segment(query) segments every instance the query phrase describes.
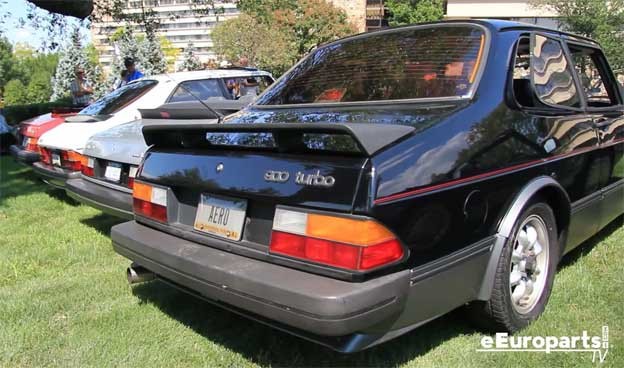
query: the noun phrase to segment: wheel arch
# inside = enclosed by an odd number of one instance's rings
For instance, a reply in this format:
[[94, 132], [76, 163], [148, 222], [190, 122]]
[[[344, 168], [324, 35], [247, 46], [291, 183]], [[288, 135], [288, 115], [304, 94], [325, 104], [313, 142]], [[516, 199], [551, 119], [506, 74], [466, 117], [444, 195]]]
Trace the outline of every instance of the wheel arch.
[[528, 183], [518, 192], [498, 226], [496, 237], [484, 275], [480, 290], [477, 296], [477, 300], [489, 300], [494, 281], [498, 261], [504, 246], [507, 240], [512, 234], [514, 225], [528, 204], [530, 204], [535, 198], [540, 197], [553, 209], [557, 226], [558, 238], [563, 242], [560, 246], [562, 252], [565, 247], [565, 237], [570, 220], [571, 212], [571, 206], [569, 198], [563, 187], [554, 179], [548, 176], [541, 176], [532, 180]]

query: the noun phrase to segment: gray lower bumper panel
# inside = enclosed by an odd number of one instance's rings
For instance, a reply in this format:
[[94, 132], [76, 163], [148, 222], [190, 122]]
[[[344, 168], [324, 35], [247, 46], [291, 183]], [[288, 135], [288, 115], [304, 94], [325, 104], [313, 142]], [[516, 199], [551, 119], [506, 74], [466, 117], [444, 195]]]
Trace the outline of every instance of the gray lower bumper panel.
[[70, 179], [66, 181], [66, 191], [69, 196], [78, 201], [94, 207], [114, 216], [130, 220], [133, 219], [132, 202], [132, 194], [124, 192], [91, 182], [82, 178]]

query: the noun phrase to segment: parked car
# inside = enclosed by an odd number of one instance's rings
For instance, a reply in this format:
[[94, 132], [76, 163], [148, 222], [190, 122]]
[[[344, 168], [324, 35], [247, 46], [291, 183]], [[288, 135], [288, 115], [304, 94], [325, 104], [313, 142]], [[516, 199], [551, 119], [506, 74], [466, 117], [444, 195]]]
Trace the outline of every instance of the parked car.
[[11, 130], [11, 127], [7, 123], [4, 117], [0, 111], [0, 154], [9, 153], [9, 146], [15, 142], [15, 137]]
[[516, 22], [463, 20], [402, 27], [353, 36], [319, 47], [275, 83], [251, 106], [216, 125], [155, 125], [142, 128], [148, 149], [135, 179], [133, 192], [135, 220], [114, 226], [110, 235], [115, 251], [135, 262], [128, 270], [129, 282], [140, 282], [155, 276], [230, 310], [342, 352], [355, 352], [393, 338], [467, 303], [470, 316], [492, 330], [516, 332], [544, 313], [560, 258], [624, 211], [624, 125], [622, 98], [599, 44], [587, 38]]
[[225, 81], [235, 76], [249, 77], [258, 76], [259, 84], [264, 83], [266, 78], [270, 78], [270, 73], [259, 71], [231, 70], [208, 70], [170, 74], [166, 74], [143, 78], [132, 82], [110, 93], [82, 110], [78, 115], [66, 119], [66, 123], [42, 135], [38, 143], [41, 148], [41, 160], [33, 165], [33, 169], [50, 184], [63, 189], [68, 179], [79, 178], [83, 162], [87, 164], [87, 159], [83, 154], [88, 139], [95, 134], [125, 123], [140, 119], [139, 109], [152, 109], [166, 102], [180, 102], [197, 100], [226, 99], [224, 90], [228, 90]]
[[31, 165], [40, 160], [40, 149], [38, 145], [38, 139], [44, 133], [54, 128], [64, 122], [65, 118], [75, 115], [80, 109], [68, 107], [54, 109], [51, 113], [43, 114], [24, 121], [19, 124], [16, 144], [10, 146], [10, 152], [17, 162], [27, 165]]
[[164, 115], [169, 122], [187, 123], [189, 118], [202, 121], [207, 124], [218, 122], [218, 117], [203, 104], [207, 104], [219, 114], [227, 115], [235, 112], [247, 106], [251, 101], [247, 99], [229, 100], [225, 99], [220, 101], [194, 102], [176, 102], [164, 104], [156, 109], [141, 110], [142, 119], [121, 125], [93, 135], [87, 142], [83, 153], [86, 158], [86, 165], [82, 165], [82, 174], [80, 178], [70, 179], [66, 182], [66, 190], [69, 196], [81, 202], [92, 206], [110, 214], [123, 218], [132, 219], [134, 216], [132, 210], [132, 191], [134, 178], [144, 152], [147, 148], [142, 133], [142, 127], [147, 124], [162, 121]]

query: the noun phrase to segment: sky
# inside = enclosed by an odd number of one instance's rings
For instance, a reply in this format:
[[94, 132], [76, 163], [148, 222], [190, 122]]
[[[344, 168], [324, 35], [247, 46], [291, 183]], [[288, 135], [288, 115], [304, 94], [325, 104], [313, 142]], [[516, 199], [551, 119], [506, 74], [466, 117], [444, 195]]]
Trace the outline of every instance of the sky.
[[[45, 29], [36, 29], [26, 22], [26, 26], [21, 26], [19, 20], [21, 18], [26, 19], [27, 10], [30, 3], [25, 0], [0, 0], [0, 16], [10, 13], [5, 22], [1, 30], [2, 35], [7, 37], [11, 43], [25, 43], [36, 49], [40, 49], [42, 45], [42, 41], [46, 39], [48, 35]], [[83, 28], [83, 42], [90, 42], [90, 34], [87, 28]], [[66, 17], [72, 23], [78, 24], [77, 18]], [[40, 12], [47, 13], [44, 9], [39, 9]], [[55, 40], [58, 42], [62, 42], [62, 40]]]

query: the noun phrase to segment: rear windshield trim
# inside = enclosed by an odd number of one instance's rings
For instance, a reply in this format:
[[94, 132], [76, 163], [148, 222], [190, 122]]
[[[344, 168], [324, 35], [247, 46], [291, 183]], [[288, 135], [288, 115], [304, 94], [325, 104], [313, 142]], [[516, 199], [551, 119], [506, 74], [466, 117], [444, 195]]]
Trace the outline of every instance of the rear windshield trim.
[[[354, 101], [340, 102], [318, 102], [291, 104], [259, 104], [255, 102], [249, 105], [259, 109], [274, 109], [285, 108], [346, 106], [377, 105], [417, 103], [424, 102], [422, 103], [469, 100], [473, 98], [477, 90], [480, 83], [487, 63], [491, 41], [491, 34], [490, 29], [481, 24], [468, 22], [441, 22], [441, 23], [413, 25], [393, 28], [385, 30], [363, 33], [332, 42], [318, 47], [317, 50], [347, 41], [349, 41], [381, 34], [387, 34], [406, 31], [406, 30], [419, 29], [451, 27], [470, 27], [477, 28], [484, 32], [484, 37], [483, 50], [477, 72], [475, 76], [475, 81], [468, 92], [461, 96], [434, 97], [426, 98], [415, 98], [391, 100]], [[260, 97], [270, 91], [281, 82], [281, 80], [309, 58], [312, 52], [299, 61], [283, 74], [257, 98], [258, 102], [261, 98]]]

